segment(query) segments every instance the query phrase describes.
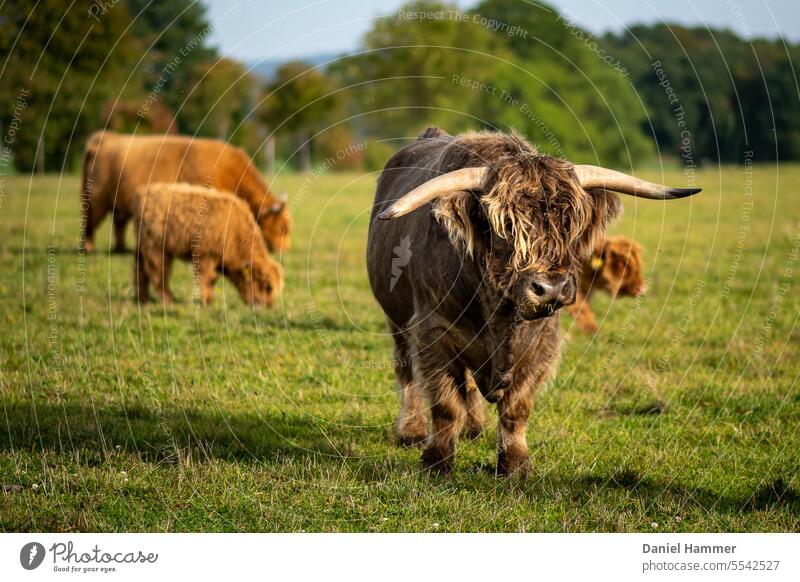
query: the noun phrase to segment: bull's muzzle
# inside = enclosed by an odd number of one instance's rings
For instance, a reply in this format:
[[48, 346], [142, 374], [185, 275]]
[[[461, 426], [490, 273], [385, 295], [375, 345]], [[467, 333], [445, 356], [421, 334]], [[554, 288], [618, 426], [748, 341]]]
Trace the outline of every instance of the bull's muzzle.
[[570, 276], [560, 273], [535, 273], [529, 277], [522, 283], [518, 293], [517, 308], [520, 317], [527, 320], [532, 320], [551, 315], [559, 308], [572, 304], [575, 300], [575, 285]]

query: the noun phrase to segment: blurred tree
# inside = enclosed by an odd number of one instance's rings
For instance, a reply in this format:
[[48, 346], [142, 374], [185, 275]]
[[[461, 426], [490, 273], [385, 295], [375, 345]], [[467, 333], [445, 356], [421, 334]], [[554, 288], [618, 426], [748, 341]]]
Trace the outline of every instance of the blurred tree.
[[471, 11], [472, 19], [489, 23], [497, 38], [506, 43], [513, 54], [512, 64], [496, 67], [493, 79], [497, 88], [511, 94], [516, 101], [483, 102], [489, 109], [483, 114], [496, 125], [513, 127], [523, 132], [544, 151], [579, 161], [617, 165], [625, 167], [652, 156], [653, 147], [641, 130], [646, 114], [626, 73], [613, 56], [600, 51], [600, 41], [576, 25], [553, 7], [541, 2], [529, 4], [511, 0], [484, 0]]
[[427, 125], [439, 125], [453, 132], [484, 126], [484, 120], [473, 117], [480, 111], [479, 102], [491, 98], [481, 91], [460, 85], [459, 80], [485, 82], [490, 79], [494, 68], [510, 55], [486, 28], [467, 20], [461, 20], [456, 5], [441, 2], [415, 1], [403, 6], [396, 15], [379, 19], [365, 37], [363, 51], [340, 61], [333, 68], [341, 83], [348, 87], [347, 97], [362, 133], [384, 139], [418, 135]]
[[653, 154], [652, 145], [641, 135], [640, 122], [646, 115], [627, 79], [606, 63], [560, 19], [557, 11], [544, 5], [532, 5], [513, 0], [485, 0], [471, 12], [460, 13], [455, 5], [432, 1], [414, 1], [402, 7], [395, 16], [379, 19], [365, 38], [364, 52], [345, 59], [334, 68], [342, 83], [351, 87], [347, 92], [360, 132], [374, 138], [414, 137], [427, 125], [439, 125], [451, 133], [484, 128], [521, 131], [546, 152], [584, 161], [625, 165]]
[[349, 126], [345, 124], [337, 124], [325, 129], [315, 139], [316, 157], [323, 161], [333, 171], [354, 171], [364, 168], [364, 147], [359, 147]]
[[694, 158], [698, 161], [742, 162], [745, 149], [757, 149], [755, 159], [797, 159], [800, 154], [800, 103], [792, 61], [798, 58], [798, 46], [786, 46], [782, 41], [755, 40], [751, 42], [742, 39], [732, 32], [701, 28], [686, 28], [678, 25], [660, 24], [651, 26], [637, 26], [617, 35], [605, 35], [603, 45], [624, 61], [631, 73], [632, 79], [648, 109], [648, 117], [641, 126], [653, 135], [663, 152], [681, 154], [685, 140], [689, 140]]
[[177, 133], [177, 127], [175, 119], [171, 112], [161, 102], [157, 100], [150, 105], [146, 112], [141, 109], [140, 101], [129, 101], [109, 100], [103, 107], [102, 113], [103, 127], [113, 131], [124, 133]]
[[231, 60], [222, 58], [217, 60], [200, 62], [195, 65], [187, 78], [185, 100], [179, 111], [179, 116], [184, 127], [192, 128], [191, 134], [227, 140], [250, 113], [256, 89], [256, 82], [247, 72], [244, 66]]
[[46, 169], [59, 170], [70, 163], [83, 148], [84, 138], [101, 125], [103, 104], [109, 100], [124, 99], [140, 90], [141, 82], [136, 63], [139, 44], [125, 31], [131, 19], [124, 4], [108, 5], [103, 14], [94, 15], [77, 7], [67, 10], [59, 0], [41, 0], [33, 5], [17, 2], [4, 4], [0, 29], [0, 57], [6, 65], [0, 79], [0, 93], [5, 97], [0, 108], [0, 122], [5, 128], [14, 121], [16, 97], [27, 91], [24, 111], [18, 112], [19, 131], [15, 133], [13, 147], [15, 163], [19, 170]]
[[296, 151], [299, 156], [300, 170], [306, 172], [311, 170], [311, 140], [313, 135], [322, 130], [332, 122], [339, 121], [344, 114], [341, 94], [335, 92], [335, 86], [331, 78], [318, 69], [298, 61], [292, 61], [282, 66], [277, 70], [275, 78], [266, 88], [266, 94], [259, 109], [259, 117], [270, 131], [276, 133], [291, 133], [297, 142]]
[[[206, 45], [213, 28], [207, 19], [205, 6], [196, 0], [125, 0], [133, 20], [133, 34], [143, 42], [144, 57], [142, 67], [145, 74], [143, 88], [146, 94], [155, 92], [164, 105], [174, 112], [180, 111], [190, 86], [189, 78], [202, 63], [212, 61], [216, 56], [216, 50]], [[179, 129], [183, 132], [194, 133], [195, 128], [178, 114]]]

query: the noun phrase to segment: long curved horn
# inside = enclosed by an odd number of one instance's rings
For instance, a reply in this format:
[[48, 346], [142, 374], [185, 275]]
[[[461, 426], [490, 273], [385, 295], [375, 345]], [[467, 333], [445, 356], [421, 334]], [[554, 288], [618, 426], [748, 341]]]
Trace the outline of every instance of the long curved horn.
[[391, 207], [381, 213], [377, 218], [383, 220], [394, 219], [405, 215], [433, 200], [454, 191], [469, 190], [480, 188], [484, 182], [489, 169], [488, 167], [471, 167], [457, 170], [441, 175], [426, 182], [409, 192], [393, 203]]
[[674, 188], [642, 180], [626, 174], [605, 168], [589, 165], [575, 165], [574, 170], [583, 188], [601, 188], [638, 197], [657, 200], [670, 200], [692, 196], [702, 190], [698, 188]]

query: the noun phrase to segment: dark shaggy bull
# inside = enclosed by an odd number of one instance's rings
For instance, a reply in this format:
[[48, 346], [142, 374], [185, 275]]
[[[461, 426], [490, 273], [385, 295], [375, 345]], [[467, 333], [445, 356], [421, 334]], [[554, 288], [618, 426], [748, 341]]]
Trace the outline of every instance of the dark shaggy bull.
[[[397, 432], [403, 443], [427, 442], [422, 456], [425, 466], [444, 473], [452, 468], [457, 440], [464, 426], [479, 433], [482, 417], [480, 395], [498, 405], [499, 423], [498, 473], [506, 474], [529, 469], [526, 429], [534, 392], [553, 376], [559, 359], [558, 308], [574, 302], [580, 265], [621, 209], [620, 199], [610, 190], [651, 198], [668, 199], [690, 195], [698, 191], [671, 189], [599, 167], [581, 166], [541, 154], [520, 136], [483, 132], [453, 137], [433, 127], [390, 159], [379, 179], [369, 232], [367, 263], [372, 290], [386, 314], [395, 343], [394, 363], [402, 400]], [[429, 397], [432, 425], [430, 432], [422, 393]], [[473, 379], [479, 390], [469, 389]]]

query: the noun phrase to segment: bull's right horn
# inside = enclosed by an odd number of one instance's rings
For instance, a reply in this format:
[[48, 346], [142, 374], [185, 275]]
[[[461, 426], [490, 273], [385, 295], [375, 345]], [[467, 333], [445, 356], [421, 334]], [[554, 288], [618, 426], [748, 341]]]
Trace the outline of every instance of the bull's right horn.
[[613, 170], [601, 167], [589, 165], [575, 165], [574, 170], [583, 189], [596, 188], [601, 188], [638, 197], [659, 200], [672, 200], [692, 196], [702, 190], [698, 188], [676, 188], [650, 182]]
[[452, 171], [427, 181], [406, 194], [396, 201], [386, 210], [379, 215], [377, 219], [386, 220], [393, 219], [403, 216], [428, 203], [451, 192], [478, 189], [482, 186], [489, 171], [489, 167], [472, 167]]

